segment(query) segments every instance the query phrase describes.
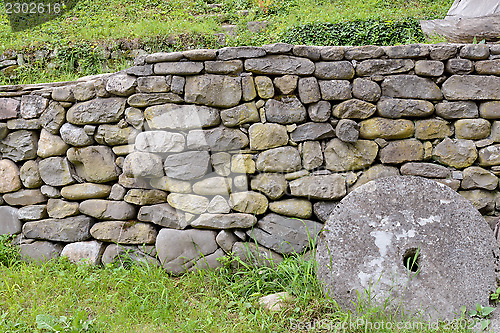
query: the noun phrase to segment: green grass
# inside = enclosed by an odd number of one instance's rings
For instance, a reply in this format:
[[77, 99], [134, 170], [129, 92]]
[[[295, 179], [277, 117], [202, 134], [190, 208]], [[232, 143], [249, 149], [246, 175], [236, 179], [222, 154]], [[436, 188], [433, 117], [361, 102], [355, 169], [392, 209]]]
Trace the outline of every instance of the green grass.
[[[299, 256], [288, 257], [281, 263], [272, 267], [256, 267], [247, 265], [236, 258], [223, 260], [223, 268], [216, 271], [202, 271], [186, 274], [180, 277], [172, 277], [158, 267], [132, 265], [125, 268], [117, 265], [104, 267], [71, 264], [65, 258], [42, 264], [31, 264], [20, 262], [6, 239], [1, 241], [0, 254], [3, 259], [0, 263], [0, 332], [199, 332], [304, 332], [306, 327], [346, 327], [348, 332], [429, 332], [466, 332], [449, 324], [441, 323], [439, 327], [407, 321], [398, 323], [395, 315], [380, 307], [369, 306], [370, 292], [366, 292], [358, 299], [363, 300], [355, 313], [342, 310], [335, 301], [324, 296], [320, 284], [316, 278], [316, 261]], [[280, 312], [271, 313], [258, 305], [258, 299], [262, 296], [286, 290], [293, 297]], [[233, 270], [234, 264], [239, 264], [238, 270]], [[399, 329], [386, 329], [399, 325]]]
[[[222, 25], [233, 24], [238, 27], [238, 36], [226, 36], [225, 46], [261, 45], [285, 40], [293, 27], [301, 27], [308, 24], [327, 23], [331, 24], [371, 20], [379, 30], [370, 29], [363, 34], [373, 34], [386, 26], [375, 22], [427, 19], [444, 16], [453, 0], [278, 0], [80, 0], [74, 8], [61, 16], [36, 27], [15, 33], [11, 31], [2, 1], [0, 1], [0, 54], [6, 51], [15, 50], [23, 54], [27, 64], [13, 71], [14, 75], [0, 75], [0, 85], [68, 81], [84, 76], [118, 71], [131, 66], [131, 57], [117, 56], [107, 59], [104, 55], [118, 50], [126, 56], [128, 51], [121, 51], [125, 49], [141, 48], [149, 52], [183, 50], [194, 48], [220, 48], [216, 34], [222, 32]], [[330, 43], [329, 29], [308, 29], [307, 39], [291, 38], [293, 43]], [[264, 20], [268, 22], [268, 28], [259, 34], [247, 31], [247, 23], [254, 20]], [[409, 35], [420, 35], [418, 24], [413, 24]], [[37, 54], [46, 52], [50, 56], [38, 61]], [[364, 44], [378, 39], [361, 37]], [[250, 13], [244, 17], [236, 12], [244, 9]], [[347, 28], [343, 31], [341, 26], [339, 31], [348, 36], [352, 35]], [[399, 43], [412, 42], [413, 38], [403, 38]], [[220, 3], [222, 7], [210, 8], [210, 3]], [[354, 39], [341, 42], [359, 42]], [[387, 43], [393, 40], [381, 38]]]
[[[0, 51], [7, 49], [35, 48], [42, 44], [64, 45], [81, 41], [89, 41], [98, 44], [103, 41], [126, 39], [150, 39], [157, 36], [169, 36], [211, 34], [221, 31], [220, 19], [212, 17], [208, 18], [199, 15], [207, 13], [225, 13], [224, 23], [238, 24], [242, 27], [250, 20], [268, 20], [271, 26], [264, 34], [234, 38], [229, 44], [260, 44], [274, 41], [285, 30], [291, 26], [313, 22], [327, 22], [332, 23], [371, 19], [396, 20], [407, 18], [421, 19], [443, 17], [453, 1], [449, 0], [291, 0], [220, 0], [225, 5], [220, 9], [210, 10], [206, 2], [201, 0], [80, 0], [74, 9], [60, 17], [35, 28], [12, 34], [6, 15], [0, 15]], [[253, 10], [249, 16], [243, 17], [234, 14], [237, 9], [249, 9]], [[0, 2], [0, 13], [4, 12]]]

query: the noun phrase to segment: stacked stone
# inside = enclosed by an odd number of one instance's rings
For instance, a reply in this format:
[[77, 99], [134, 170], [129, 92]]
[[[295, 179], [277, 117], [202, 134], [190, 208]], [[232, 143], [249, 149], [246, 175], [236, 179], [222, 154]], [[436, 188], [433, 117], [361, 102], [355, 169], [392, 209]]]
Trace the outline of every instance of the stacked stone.
[[4, 205], [0, 207], [0, 233], [20, 234], [21, 253], [32, 258], [66, 256], [75, 261], [86, 259], [93, 264], [113, 262], [126, 251], [137, 261], [161, 264], [167, 271], [176, 274], [203, 267], [220, 265], [218, 259], [231, 251], [249, 260], [280, 261], [283, 255], [306, 252], [339, 200], [352, 190], [375, 178], [400, 174], [432, 178], [453, 188], [472, 202], [494, 224], [500, 207], [497, 188], [500, 169], [500, 61], [497, 45], [422, 45], [342, 47], [295, 46], [281, 43], [257, 47], [242, 47], [152, 54], [135, 61], [138, 65], [121, 72], [63, 84], [0, 87], [0, 191]]

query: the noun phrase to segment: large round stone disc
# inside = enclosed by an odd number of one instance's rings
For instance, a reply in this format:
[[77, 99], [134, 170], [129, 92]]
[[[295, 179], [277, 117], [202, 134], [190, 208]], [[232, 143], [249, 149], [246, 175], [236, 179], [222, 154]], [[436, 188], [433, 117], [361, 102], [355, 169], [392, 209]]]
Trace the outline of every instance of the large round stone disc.
[[353, 302], [358, 303], [357, 291], [362, 295], [367, 295], [364, 290], [371, 290], [372, 305], [383, 305], [388, 299], [392, 311], [404, 310], [405, 314], [412, 315], [423, 314], [425, 319], [450, 318], [460, 313], [460, 306], [465, 305], [471, 310], [477, 302], [484, 306], [488, 305], [489, 293], [495, 289], [498, 246], [491, 230], [477, 209], [467, 200], [445, 185], [425, 178], [406, 176], [396, 176], [374, 180], [358, 188], [343, 199], [334, 210], [325, 225], [317, 247], [318, 277], [323, 283], [325, 292], [343, 306], [353, 310]]

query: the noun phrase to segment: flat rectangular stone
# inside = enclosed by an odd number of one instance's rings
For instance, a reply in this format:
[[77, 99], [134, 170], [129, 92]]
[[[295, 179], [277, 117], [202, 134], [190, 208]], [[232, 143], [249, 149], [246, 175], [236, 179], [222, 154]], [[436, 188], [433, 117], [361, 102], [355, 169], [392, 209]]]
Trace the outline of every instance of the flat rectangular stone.
[[204, 68], [203, 62], [161, 62], [163, 63], [158, 63], [154, 65], [154, 73], [158, 75], [174, 74], [175, 75], [190, 75], [199, 74]]
[[460, 75], [453, 75], [442, 84], [442, 91], [446, 99], [451, 100], [496, 100], [500, 99], [500, 77], [479, 75], [468, 75], [464, 76]]

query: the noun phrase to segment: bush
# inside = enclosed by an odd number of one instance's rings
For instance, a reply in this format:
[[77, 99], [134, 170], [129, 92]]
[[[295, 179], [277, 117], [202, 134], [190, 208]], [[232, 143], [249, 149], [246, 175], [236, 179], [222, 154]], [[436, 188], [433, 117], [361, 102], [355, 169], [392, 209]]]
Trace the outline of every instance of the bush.
[[418, 21], [413, 19], [407, 19], [402, 21], [386, 21], [376, 20], [356, 21], [340, 23], [310, 23], [290, 28], [284, 31], [280, 38], [283, 42], [292, 44], [313, 45], [386, 45], [407, 44], [423, 42], [425, 38], [422, 32]]

